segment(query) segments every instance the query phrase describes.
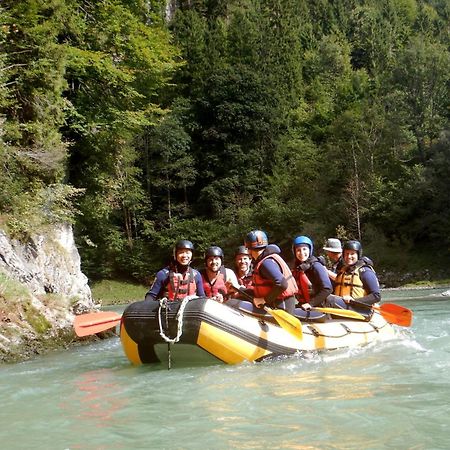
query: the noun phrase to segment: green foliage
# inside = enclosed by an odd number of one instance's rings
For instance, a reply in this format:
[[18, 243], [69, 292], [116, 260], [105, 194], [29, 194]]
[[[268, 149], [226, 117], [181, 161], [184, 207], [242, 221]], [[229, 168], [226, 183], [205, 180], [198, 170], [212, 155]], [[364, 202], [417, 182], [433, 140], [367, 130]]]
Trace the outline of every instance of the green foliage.
[[426, 251], [439, 243], [449, 246], [448, 151], [449, 17], [449, 2], [405, 0], [282, 0], [180, 1], [168, 24], [164, 18], [166, 1], [5, 0], [0, 8], [0, 162], [3, 176], [0, 203], [1, 221], [18, 235], [60, 220], [74, 221], [84, 271], [92, 278], [117, 277], [148, 280], [169, 257], [176, 238], [189, 238], [197, 244], [196, 262], [202, 263], [201, 252], [212, 243], [219, 244], [230, 254], [250, 228], [262, 228], [286, 250], [294, 234], [305, 233], [320, 241], [331, 235], [360, 238], [382, 265], [407, 268], [417, 238]]
[[105, 280], [91, 284], [92, 296], [96, 303], [100, 303], [104, 306], [109, 305], [122, 305], [143, 299], [148, 289], [148, 286], [123, 281]]

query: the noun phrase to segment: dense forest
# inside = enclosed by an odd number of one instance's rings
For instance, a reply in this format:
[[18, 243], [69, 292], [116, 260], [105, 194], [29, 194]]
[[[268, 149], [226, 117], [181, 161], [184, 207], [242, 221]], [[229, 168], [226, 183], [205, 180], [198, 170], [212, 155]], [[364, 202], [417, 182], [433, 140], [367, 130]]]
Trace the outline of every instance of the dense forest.
[[2, 0], [0, 7], [0, 161], [1, 165], [0, 226], [19, 239], [58, 221], [72, 221], [85, 272], [91, 279], [122, 278], [146, 281], [166, 261], [176, 238], [192, 239], [199, 254], [210, 244], [221, 245], [229, 258], [251, 228], [263, 228], [289, 258], [292, 238], [299, 233], [311, 236], [319, 249], [326, 237], [359, 238], [378, 268], [403, 271], [426, 267], [447, 269], [450, 259], [450, 3], [446, 0], [111, 0]]

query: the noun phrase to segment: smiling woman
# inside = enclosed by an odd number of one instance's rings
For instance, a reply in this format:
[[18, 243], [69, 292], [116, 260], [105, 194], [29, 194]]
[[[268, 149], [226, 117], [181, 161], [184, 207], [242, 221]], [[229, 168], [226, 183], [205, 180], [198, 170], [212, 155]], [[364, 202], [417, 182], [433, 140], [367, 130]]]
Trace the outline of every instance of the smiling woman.
[[352, 301], [356, 300], [369, 306], [380, 301], [381, 297], [379, 282], [370, 259], [363, 256], [361, 243], [355, 240], [351, 240], [344, 243], [343, 250], [343, 266], [339, 269], [334, 282], [333, 294], [328, 297], [327, 301], [331, 306], [346, 309], [352, 307]]

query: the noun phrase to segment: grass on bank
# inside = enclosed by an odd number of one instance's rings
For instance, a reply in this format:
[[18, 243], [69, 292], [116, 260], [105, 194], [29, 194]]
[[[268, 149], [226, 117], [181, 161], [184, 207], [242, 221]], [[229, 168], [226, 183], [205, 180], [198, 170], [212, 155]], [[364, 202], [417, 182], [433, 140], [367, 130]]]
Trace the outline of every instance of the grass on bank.
[[109, 280], [104, 280], [90, 284], [92, 295], [95, 301], [100, 303], [104, 306], [111, 305], [118, 305], [125, 304], [144, 299], [145, 295], [148, 290], [148, 286], [121, 281]]

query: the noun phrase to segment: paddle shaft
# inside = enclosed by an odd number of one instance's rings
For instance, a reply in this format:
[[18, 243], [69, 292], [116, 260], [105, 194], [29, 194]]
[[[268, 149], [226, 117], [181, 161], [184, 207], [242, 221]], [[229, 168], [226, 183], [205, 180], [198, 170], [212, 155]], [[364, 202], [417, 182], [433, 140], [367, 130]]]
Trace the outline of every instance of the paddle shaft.
[[413, 314], [412, 311], [405, 307], [391, 303], [382, 304], [381, 307], [370, 305], [360, 302], [356, 300], [352, 300], [351, 303], [355, 304], [355, 305], [372, 309], [380, 313], [384, 317], [387, 322], [402, 326], [408, 327], [411, 326]]

